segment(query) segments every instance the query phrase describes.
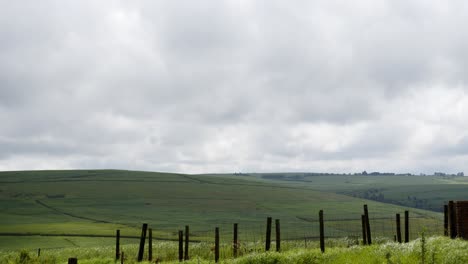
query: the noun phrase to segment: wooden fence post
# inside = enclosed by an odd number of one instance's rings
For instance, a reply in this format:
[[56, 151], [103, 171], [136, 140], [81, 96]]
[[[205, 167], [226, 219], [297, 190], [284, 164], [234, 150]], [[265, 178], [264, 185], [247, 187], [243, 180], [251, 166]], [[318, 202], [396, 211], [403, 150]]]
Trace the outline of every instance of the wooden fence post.
[[148, 233], [148, 244], [149, 242], [148, 249], [148, 259], [151, 263], [153, 254], [152, 249], [152, 228], [149, 228]]
[[320, 233], [320, 246], [322, 254], [324, 251], [325, 253], [324, 233], [324, 223], [323, 214], [323, 210], [321, 210], [319, 211], [319, 215]]
[[121, 252], [120, 261], [121, 259], [120, 263], [123, 264], [124, 264], [124, 262], [125, 256], [123, 251]]
[[450, 237], [453, 239], [457, 237], [456, 220], [456, 218], [455, 205], [453, 201], [449, 201], [448, 209], [449, 213], [449, 221]]
[[76, 258], [69, 258], [68, 260], [68, 264], [78, 264], [78, 259]]
[[367, 241], [366, 228], [366, 220], [365, 215], [361, 215], [362, 232], [363, 240], [363, 245], [367, 245]]
[[369, 217], [367, 204], [365, 204], [364, 207], [364, 213], [366, 220], [366, 229], [367, 241], [368, 245], [370, 245], [372, 244], [371, 231], [370, 226], [370, 222]]
[[403, 242], [408, 243], [409, 241], [409, 212], [407, 209], [405, 212], [405, 241]]
[[41, 251], [40, 247], [39, 249], [38, 247], [38, 252], [37, 253], [38, 257], [40, 257]]
[[267, 220], [266, 236], [265, 247], [265, 251], [269, 251], [270, 250], [271, 242], [271, 236], [272, 218], [270, 217], [268, 217]]
[[147, 222], [142, 225], [142, 230], [140, 240], [139, 250], [138, 253], [138, 257], [137, 261], [140, 262], [143, 260], [144, 251], [144, 247], [146, 238], [146, 234], [148, 226]]
[[178, 233], [179, 235], [179, 245], [178, 249], [179, 257], [179, 262], [182, 262], [183, 260], [183, 231], [181, 230], [180, 229]]
[[187, 224], [185, 227], [185, 241], [184, 256], [184, 260], [189, 260], [189, 227]]
[[281, 240], [280, 225], [280, 221], [279, 219], [275, 219], [275, 227], [276, 243], [276, 251], [279, 252], [281, 248]]
[[398, 214], [400, 213], [396, 214], [396, 225], [397, 239], [398, 243], [401, 243], [402, 242], [401, 235], [401, 229], [400, 214]]
[[233, 230], [233, 257], [236, 258], [238, 253], [238, 246], [239, 248], [238, 241], [238, 223], [234, 223]]
[[215, 229], [215, 262], [217, 263], [219, 260], [219, 229], [217, 226]]
[[117, 261], [120, 257], [120, 230], [117, 230], [116, 233], [116, 249], [115, 253], [116, 252], [115, 258]]
[[448, 236], [449, 235], [448, 232], [448, 205], [444, 205], [444, 236]]

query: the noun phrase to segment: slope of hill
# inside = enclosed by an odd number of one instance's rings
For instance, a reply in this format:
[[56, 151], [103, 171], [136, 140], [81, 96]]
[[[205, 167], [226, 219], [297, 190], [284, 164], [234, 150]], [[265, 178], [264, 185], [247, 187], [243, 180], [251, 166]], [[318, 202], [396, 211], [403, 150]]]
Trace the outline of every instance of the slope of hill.
[[[268, 216], [281, 219], [284, 239], [296, 239], [313, 238], [317, 236], [317, 215], [320, 208], [325, 211], [328, 236], [360, 236], [360, 219], [363, 203], [369, 205], [372, 222], [376, 230], [376, 235], [393, 236], [393, 221], [395, 213], [401, 213], [409, 208], [337, 194], [339, 190], [332, 188], [334, 182], [309, 184], [286, 184], [280, 181], [266, 180], [260, 176], [209, 175], [194, 175], [114, 170], [36, 171], [0, 172], [0, 244], [9, 248], [26, 247], [63, 247], [63, 236], [54, 243], [52, 238], [46, 243], [35, 235], [41, 234], [54, 235], [75, 235], [66, 237], [66, 246], [78, 246], [91, 243], [80, 235], [112, 236], [116, 229], [121, 229], [123, 235], [138, 237], [140, 224], [146, 221], [154, 230], [154, 237], [161, 239], [175, 239], [178, 230], [189, 224], [191, 230], [191, 235], [194, 240], [210, 240], [215, 226], [220, 226], [224, 236], [230, 236], [233, 223], [239, 223], [243, 239], [257, 240], [262, 238], [265, 220]], [[420, 231], [416, 227], [427, 226], [434, 229], [434, 233], [440, 233], [442, 215], [438, 213], [410, 208], [412, 219], [418, 222], [412, 230], [415, 234]], [[34, 240], [18, 239], [18, 235], [34, 236]], [[360, 179], [355, 179], [358, 185]]]
[[388, 203], [439, 212], [443, 212], [443, 204], [450, 200], [468, 200], [468, 193], [466, 189], [468, 182], [468, 177], [446, 176], [394, 176], [384, 175], [379, 176], [367, 175], [316, 175], [308, 173], [272, 173], [268, 174], [253, 174], [248, 176], [266, 183], [284, 184], [290, 186], [299, 186], [317, 190], [338, 193], [360, 198], [373, 200]]

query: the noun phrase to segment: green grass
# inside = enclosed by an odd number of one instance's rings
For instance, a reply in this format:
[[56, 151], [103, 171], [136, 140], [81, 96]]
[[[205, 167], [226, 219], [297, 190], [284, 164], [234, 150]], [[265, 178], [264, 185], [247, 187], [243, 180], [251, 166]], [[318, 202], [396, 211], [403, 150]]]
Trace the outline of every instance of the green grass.
[[[454, 240], [444, 237], [430, 237], [423, 240], [419, 238], [406, 244], [401, 244], [384, 240], [370, 246], [355, 245], [348, 240], [344, 239], [327, 241], [325, 253], [321, 253], [316, 243], [309, 244], [307, 248], [296, 242], [284, 242], [282, 252], [264, 252], [261, 243], [253, 244], [246, 244], [238, 258], [233, 258], [229, 244], [223, 244], [220, 251], [220, 263], [229, 263], [246, 264], [255, 263], [276, 264], [287, 263], [372, 263], [448, 263], [452, 264], [463, 263], [468, 263], [468, 242], [458, 239]], [[65, 263], [69, 257], [77, 257], [80, 263], [96, 264], [101, 263], [114, 263], [114, 247], [90, 247], [84, 248], [50, 249], [41, 252], [41, 256], [37, 257], [37, 251], [0, 251], [0, 263], [42, 263], [46, 264], [53, 263]], [[163, 263], [178, 263], [177, 256], [177, 243], [165, 242], [159, 242], [153, 246], [154, 259], [158, 259]], [[190, 245], [190, 260], [184, 263], [214, 263], [214, 254], [209, 243], [199, 243]], [[126, 257], [125, 263], [136, 263], [137, 247], [134, 243], [122, 247]]]
[[319, 176], [303, 173], [274, 173], [270, 174], [252, 174], [248, 177], [253, 178], [260, 182], [282, 184], [289, 186], [299, 186], [310, 189], [343, 194], [363, 198], [366, 191], [375, 190], [383, 195], [385, 202], [404, 206], [413, 207], [440, 212], [442, 212], [444, 203], [450, 200], [468, 200], [468, 193], [465, 191], [468, 183], [468, 177], [438, 176], [373, 176], [351, 175], [333, 175]]
[[[155, 237], [161, 239], [176, 239], [178, 230], [189, 224], [193, 240], [211, 241], [215, 227], [220, 227], [222, 237], [226, 239], [232, 236], [232, 223], [239, 222], [241, 239], [245, 241], [256, 241], [263, 238], [266, 216], [281, 219], [283, 239], [311, 240], [318, 235], [318, 211], [324, 209], [327, 237], [360, 237], [362, 205], [368, 203], [373, 233], [377, 236], [394, 237], [394, 215], [409, 209], [411, 218], [411, 236], [415, 237], [424, 227], [433, 234], [442, 234], [442, 215], [439, 213], [372, 201], [346, 195], [370, 188], [382, 188], [397, 195], [406, 179], [409, 186], [423, 190], [427, 186], [434, 189], [436, 179], [421, 177], [404, 177], [320, 176], [308, 177], [305, 182], [286, 181], [266, 179], [259, 174], [247, 176], [223, 175], [191, 175], [132, 171], [102, 170], [92, 171], [79, 170], [75, 171], [29, 171], [0, 173], [0, 233], [75, 235], [86, 234], [111, 236], [120, 228], [122, 235], [139, 237], [141, 223], [149, 223]], [[112, 239], [103, 239], [97, 244], [95, 238], [84, 237], [80, 238], [67, 236], [57, 237], [32, 236], [19, 237], [11, 236], [0, 236], [2, 248], [14, 249], [25, 248], [87, 247], [93, 245], [112, 245]], [[462, 181], [457, 178], [436, 183], [456, 186]], [[334, 221], [337, 219], [347, 219], [347, 221]]]

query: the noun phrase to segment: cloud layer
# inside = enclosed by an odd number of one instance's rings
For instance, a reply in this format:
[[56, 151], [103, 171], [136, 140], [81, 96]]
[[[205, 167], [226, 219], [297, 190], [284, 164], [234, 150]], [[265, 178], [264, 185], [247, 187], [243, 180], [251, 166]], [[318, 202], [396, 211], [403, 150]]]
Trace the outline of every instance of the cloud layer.
[[0, 170], [78, 168], [114, 168], [180, 172], [297, 171], [352, 172], [365, 170], [405, 172], [468, 171], [468, 30], [463, 28], [467, 23], [468, 3], [464, 1], [287, 1], [236, 1], [25, 1], [3, 1], [0, 13]]

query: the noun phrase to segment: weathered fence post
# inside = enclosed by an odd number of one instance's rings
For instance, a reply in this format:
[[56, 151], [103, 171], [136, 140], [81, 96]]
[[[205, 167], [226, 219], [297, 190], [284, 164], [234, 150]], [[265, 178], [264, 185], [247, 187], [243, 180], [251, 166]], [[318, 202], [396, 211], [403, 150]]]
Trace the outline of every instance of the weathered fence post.
[[280, 251], [281, 243], [280, 225], [280, 221], [279, 219], [275, 219], [275, 227], [276, 243], [276, 251], [278, 252]]
[[184, 256], [184, 260], [189, 260], [189, 227], [187, 224], [185, 227], [185, 241]]
[[152, 249], [152, 230], [153, 229], [149, 228], [148, 233], [148, 241], [149, 245], [148, 246], [148, 259], [151, 263], [153, 254]]
[[38, 248], [37, 256], [40, 257], [41, 250], [42, 249]]
[[366, 220], [366, 229], [367, 241], [368, 245], [371, 245], [372, 243], [371, 233], [370, 226], [370, 222], [369, 217], [367, 204], [365, 204], [364, 207], [364, 213]]
[[271, 236], [272, 218], [270, 217], [268, 217], [267, 220], [266, 236], [265, 247], [265, 251], [269, 251], [270, 250], [271, 242]]
[[449, 201], [448, 209], [449, 213], [449, 221], [450, 237], [453, 239], [457, 237], [456, 220], [456, 218], [455, 205], [453, 201]]
[[401, 243], [402, 242], [401, 235], [401, 229], [400, 214], [398, 214], [400, 213], [396, 214], [396, 225], [397, 239], [398, 243]]
[[117, 230], [116, 233], [116, 253], [115, 258], [117, 261], [120, 257], [120, 230]]
[[237, 257], [238, 251], [238, 224], [236, 223], [234, 223], [233, 230], [233, 256], [234, 258]]
[[363, 245], [367, 245], [367, 241], [366, 228], [366, 222], [365, 215], [361, 215], [362, 232], [363, 240]]
[[455, 212], [456, 226], [456, 233], [458, 238], [462, 238], [463, 239], [468, 240], [468, 201], [456, 201], [454, 205]]
[[324, 251], [325, 253], [324, 233], [324, 223], [323, 214], [323, 210], [321, 210], [319, 211], [319, 215], [320, 233], [320, 246], [322, 254]]
[[444, 236], [448, 236], [448, 205], [444, 205]]
[[183, 260], [183, 231], [181, 230], [180, 229], [178, 233], [179, 237], [179, 243], [178, 252], [179, 258], [179, 262], [182, 262]]
[[123, 264], [124, 264], [124, 262], [125, 256], [123, 251], [121, 252], [120, 261], [121, 259], [120, 263]]
[[68, 264], [78, 264], [78, 259], [76, 258], [69, 258], [68, 260]]
[[143, 260], [144, 251], [144, 247], [146, 238], [146, 234], [148, 226], [147, 222], [142, 225], [142, 230], [140, 239], [140, 243], [139, 248], [138, 257], [137, 261], [140, 262]]
[[217, 226], [215, 229], [215, 262], [217, 263], [219, 260], [219, 229]]
[[409, 212], [407, 209], [405, 212], [405, 241], [403, 242], [408, 243], [409, 241]]

